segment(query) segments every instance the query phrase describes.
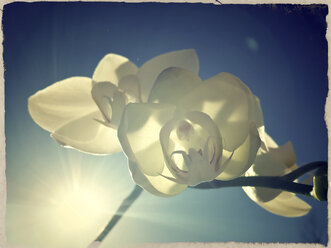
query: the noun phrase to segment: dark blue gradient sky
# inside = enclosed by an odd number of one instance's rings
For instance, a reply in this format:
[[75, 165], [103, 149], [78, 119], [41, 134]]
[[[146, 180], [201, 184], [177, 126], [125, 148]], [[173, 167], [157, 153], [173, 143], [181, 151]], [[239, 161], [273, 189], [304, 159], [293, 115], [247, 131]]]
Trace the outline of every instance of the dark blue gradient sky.
[[[61, 147], [50, 138], [48, 133], [35, 124], [27, 112], [27, 98], [39, 90], [57, 81], [73, 76], [91, 76], [99, 60], [107, 53], [117, 53], [127, 57], [139, 66], [152, 57], [174, 50], [192, 48], [196, 49], [200, 62], [200, 78], [206, 79], [222, 71], [233, 73], [244, 81], [260, 99], [264, 114], [266, 130], [280, 145], [292, 140], [299, 165], [318, 160], [327, 160], [327, 132], [324, 120], [324, 107], [328, 90], [327, 69], [327, 50], [325, 17], [328, 11], [326, 6], [252, 5], [174, 4], [145, 3], [141, 4], [108, 3], [13, 3], [5, 6], [3, 18], [5, 78], [5, 124], [8, 191], [7, 212], [7, 237], [9, 243], [42, 247], [83, 247], [95, 237], [108, 220], [120, 202], [130, 191], [133, 186], [123, 153], [105, 157], [97, 157]], [[145, 192], [106, 240], [105, 246], [144, 242], [209, 241], [272, 242], [327, 242], [327, 204], [305, 199], [314, 207], [309, 214], [300, 218], [284, 218], [266, 212], [249, 199], [240, 188], [208, 191], [187, 190], [180, 195], [169, 199], [160, 199]], [[82, 182], [100, 188], [107, 209], [95, 217], [97, 222], [87, 223], [83, 230], [70, 229], [66, 231], [51, 217], [49, 196], [59, 184], [70, 184], [76, 169]]]

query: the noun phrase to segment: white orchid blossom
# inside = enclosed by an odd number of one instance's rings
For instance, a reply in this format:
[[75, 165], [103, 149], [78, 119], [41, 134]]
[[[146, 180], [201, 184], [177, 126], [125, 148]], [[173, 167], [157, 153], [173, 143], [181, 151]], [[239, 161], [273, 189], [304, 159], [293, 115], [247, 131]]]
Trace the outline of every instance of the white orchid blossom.
[[[203, 82], [196, 73], [182, 68], [168, 68], [159, 75], [154, 84], [147, 103], [131, 103], [126, 106], [118, 130], [118, 137], [124, 151], [128, 158], [130, 170], [134, 181], [150, 193], [160, 196], [170, 196], [178, 194], [184, 190], [188, 185], [192, 186], [215, 179], [228, 180], [243, 175], [249, 168], [253, 162], [264, 138], [264, 130], [262, 112], [258, 100], [240, 79], [229, 73], [221, 73]], [[261, 149], [265, 149], [264, 144]]]
[[[282, 176], [291, 172], [297, 169], [296, 160], [296, 156], [292, 145], [289, 141], [284, 145], [279, 147], [276, 143], [267, 133], [265, 136], [266, 144], [269, 152], [259, 151], [254, 163], [245, 174], [245, 176]], [[243, 187], [244, 190], [251, 199], [263, 208], [268, 211], [275, 214], [287, 217], [297, 217], [305, 215], [311, 210], [311, 206], [299, 198], [293, 193], [276, 189], [265, 188], [261, 187]]]
[[[57, 82], [34, 94], [28, 100], [29, 113], [36, 123], [51, 133], [51, 137], [62, 145], [92, 154], [111, 154], [123, 150], [128, 158], [130, 172], [135, 183], [154, 195], [165, 197], [177, 195], [187, 187], [214, 180], [229, 180], [242, 176], [281, 176], [297, 169], [295, 154], [291, 142], [279, 147], [273, 139], [264, 132], [263, 116], [259, 101], [239, 78], [229, 73], [221, 73], [203, 82], [198, 75], [199, 63], [195, 50], [181, 50], [158, 56], [148, 61], [139, 68], [125, 57], [115, 54], [108, 54], [98, 64], [92, 77], [73, 77]], [[288, 217], [295, 217], [307, 214], [311, 207], [292, 193], [276, 189], [246, 186], [242, 188], [250, 198], [264, 209], [275, 214]]]
[[110, 154], [121, 151], [121, 148], [117, 138], [117, 128], [120, 121], [123, 109], [130, 102], [146, 102], [150, 91], [156, 78], [160, 72], [169, 67], [174, 66], [191, 70], [197, 73], [199, 65], [195, 50], [181, 50], [164, 54], [156, 57], [148, 61], [139, 68], [125, 57], [115, 54], [108, 54], [100, 61], [95, 70], [92, 78], [84, 77], [71, 77], [55, 83], [36, 93], [29, 98], [28, 103], [29, 112], [34, 121], [40, 126], [51, 133], [51, 137], [62, 145], [74, 148], [84, 152], [96, 154]]

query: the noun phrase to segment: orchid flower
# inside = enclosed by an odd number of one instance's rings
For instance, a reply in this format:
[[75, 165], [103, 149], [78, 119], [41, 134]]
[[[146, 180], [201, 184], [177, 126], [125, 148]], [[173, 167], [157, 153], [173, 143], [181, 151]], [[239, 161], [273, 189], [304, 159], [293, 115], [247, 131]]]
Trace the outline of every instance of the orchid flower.
[[51, 137], [63, 146], [74, 148], [84, 152], [96, 154], [111, 154], [121, 151], [120, 145], [117, 139], [117, 128], [121, 119], [122, 113], [125, 106], [131, 102], [146, 102], [150, 91], [156, 78], [160, 72], [169, 67], [174, 66], [184, 68], [193, 71], [197, 73], [199, 65], [195, 50], [181, 50], [164, 54], [156, 57], [148, 61], [139, 68], [125, 57], [115, 54], [108, 54], [100, 61], [95, 70], [92, 78], [84, 77], [71, 77], [55, 83], [37, 92], [28, 99], [28, 106], [29, 112], [34, 121], [40, 126], [51, 133]]
[[[265, 137], [266, 144], [269, 152], [259, 151], [253, 165], [246, 171], [245, 176], [282, 176], [291, 172], [297, 169], [296, 160], [296, 156], [291, 142], [288, 142], [284, 145], [279, 147], [275, 141], [270, 136], [266, 134]], [[287, 217], [298, 217], [307, 214], [312, 207], [299, 198], [293, 193], [276, 189], [257, 187], [243, 187], [244, 190], [249, 197], [260, 206], [271, 213]]]
[[179, 194], [188, 186], [192, 186], [215, 179], [228, 180], [244, 174], [250, 167], [254, 161], [259, 148], [265, 151], [264, 138], [264, 128], [262, 112], [258, 100], [240, 79], [230, 73], [221, 73], [203, 82], [196, 73], [182, 68], [173, 67], [165, 70], [158, 76], [151, 90], [147, 103], [131, 103], [126, 106], [118, 130], [118, 138], [127, 157], [132, 177], [136, 184], [153, 194], [164, 197]]

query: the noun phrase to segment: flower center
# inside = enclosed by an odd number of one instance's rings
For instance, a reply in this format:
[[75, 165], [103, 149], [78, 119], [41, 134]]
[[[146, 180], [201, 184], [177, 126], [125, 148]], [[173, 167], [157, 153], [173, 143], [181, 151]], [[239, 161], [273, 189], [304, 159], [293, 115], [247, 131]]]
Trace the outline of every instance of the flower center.
[[179, 140], [185, 140], [189, 141], [190, 135], [194, 132], [193, 127], [188, 121], [184, 120], [182, 121], [180, 121], [176, 130], [176, 133]]
[[190, 147], [187, 152], [183, 150], [176, 150], [172, 152], [170, 156], [175, 166], [180, 170], [184, 172], [192, 172], [192, 164], [195, 160], [196, 161], [202, 162], [201, 167], [204, 163], [206, 166], [214, 164], [213, 163], [215, 158], [215, 154], [216, 150], [215, 143], [213, 140], [213, 137], [209, 136], [207, 140], [202, 144], [204, 148], [195, 149]]
[[222, 140], [217, 126], [209, 116], [201, 112], [191, 112], [186, 114], [183, 119], [175, 118], [167, 123], [162, 129], [160, 134], [161, 142], [167, 166], [175, 178], [170, 180], [193, 186], [205, 181], [213, 180], [220, 172], [221, 168], [220, 163], [220, 159], [222, 155]]

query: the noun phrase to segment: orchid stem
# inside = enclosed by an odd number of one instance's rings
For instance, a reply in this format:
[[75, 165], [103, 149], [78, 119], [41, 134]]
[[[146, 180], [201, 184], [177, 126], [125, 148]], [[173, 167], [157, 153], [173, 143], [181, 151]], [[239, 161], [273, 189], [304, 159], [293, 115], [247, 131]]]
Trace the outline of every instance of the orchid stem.
[[196, 186], [192, 187], [198, 189], [211, 189], [229, 187], [237, 187], [235, 186], [243, 187], [247, 186], [258, 187], [263, 187], [268, 188], [279, 189], [307, 196], [311, 196], [310, 193], [314, 187], [310, 185], [302, 184], [284, 180], [282, 177], [266, 176], [251, 176], [247, 177], [239, 177], [232, 180], [226, 181], [212, 180], [214, 181], [202, 183]]
[[[313, 162], [300, 167], [297, 169], [283, 176], [260, 176], [240, 177], [230, 180], [226, 181], [214, 180], [210, 182], [205, 182], [190, 188], [201, 189], [211, 189], [227, 187], [246, 187], [244, 186], [261, 187], [279, 189], [290, 192], [307, 196], [312, 197], [311, 193], [313, 189], [313, 186], [294, 182], [292, 181], [298, 178], [313, 170], [321, 168], [327, 168], [328, 163], [324, 161], [316, 161], [318, 162]], [[87, 248], [95, 248], [99, 247], [101, 243], [104, 239], [114, 227], [124, 214], [141, 194], [142, 190], [140, 186], [136, 185], [134, 189], [127, 198], [125, 198], [120, 206], [117, 210], [115, 214], [104, 229], [99, 235]]]
[[240, 177], [226, 181], [214, 180], [210, 182], [205, 182], [191, 188], [202, 189], [210, 189], [228, 187], [233, 187], [238, 186], [242, 187], [244, 186], [263, 187], [268, 188], [279, 189], [290, 192], [307, 196], [311, 197], [311, 191], [313, 190], [313, 186], [304, 184], [297, 183], [292, 181], [302, 176], [308, 172], [323, 167], [327, 167], [327, 162], [321, 161], [317, 161], [319, 162], [314, 162], [304, 165], [292, 172], [283, 176], [262, 176]]
[[142, 189], [140, 186], [136, 185], [135, 187], [128, 197], [124, 199], [122, 203], [104, 229], [94, 241], [92, 242], [88, 248], [97, 248], [108, 234], [122, 217], [124, 214], [130, 207], [135, 201], [138, 198], [142, 191]]
[[287, 174], [281, 177], [284, 179], [290, 181], [292, 181], [302, 176], [308, 172], [319, 168], [326, 167], [327, 167], [328, 163], [325, 161], [315, 161], [317, 162], [312, 162], [303, 166], [302, 166], [288, 174]]

